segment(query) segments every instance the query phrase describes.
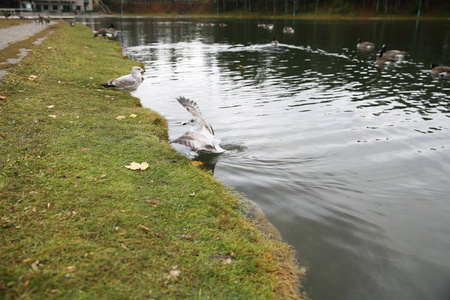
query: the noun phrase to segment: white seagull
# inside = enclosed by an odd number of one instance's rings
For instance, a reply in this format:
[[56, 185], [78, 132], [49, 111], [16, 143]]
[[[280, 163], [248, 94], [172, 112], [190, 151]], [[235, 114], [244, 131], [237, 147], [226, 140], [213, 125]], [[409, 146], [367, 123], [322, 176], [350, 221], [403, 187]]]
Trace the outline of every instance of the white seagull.
[[178, 143], [187, 146], [196, 151], [204, 151], [214, 153], [222, 153], [226, 151], [219, 146], [220, 140], [214, 136], [214, 131], [210, 124], [204, 119], [198, 106], [195, 102], [184, 97], [180, 97], [176, 99], [186, 110], [194, 116], [189, 121], [183, 124], [184, 126], [188, 124], [192, 126], [189, 132], [186, 132], [185, 134], [174, 140], [170, 143]]
[[107, 82], [109, 83], [103, 84], [99, 84], [105, 88], [115, 88], [123, 90], [130, 92], [136, 90], [142, 82], [143, 80], [142, 74], [146, 71], [141, 68], [137, 66], [133, 66], [131, 70], [131, 74], [125, 75], [118, 78], [112, 79]]

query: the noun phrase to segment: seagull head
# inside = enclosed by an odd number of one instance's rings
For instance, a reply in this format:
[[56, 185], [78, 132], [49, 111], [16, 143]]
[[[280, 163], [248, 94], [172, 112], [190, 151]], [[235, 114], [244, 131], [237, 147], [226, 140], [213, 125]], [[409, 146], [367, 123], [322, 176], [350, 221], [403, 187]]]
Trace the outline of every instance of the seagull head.
[[190, 125], [194, 128], [198, 130], [201, 130], [203, 126], [204, 126], [202, 121], [197, 117], [193, 117], [195, 118], [192, 118], [188, 121], [182, 124], [185, 125]]
[[132, 74], [142, 74], [146, 71], [145, 70], [137, 66], [134, 66], [132, 69]]

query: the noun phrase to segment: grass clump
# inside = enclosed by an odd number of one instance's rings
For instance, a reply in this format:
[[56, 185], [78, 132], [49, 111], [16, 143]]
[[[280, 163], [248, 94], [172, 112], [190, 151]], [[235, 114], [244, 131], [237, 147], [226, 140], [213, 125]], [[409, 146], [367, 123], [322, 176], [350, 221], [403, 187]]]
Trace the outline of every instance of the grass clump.
[[[195, 167], [167, 143], [167, 121], [157, 113], [141, 107], [139, 100], [121, 91], [99, 89], [98, 84], [129, 72], [133, 65], [141, 65], [122, 56], [118, 42], [93, 38], [89, 28], [78, 24], [72, 27], [63, 22], [54, 25], [55, 32], [39, 45], [3, 79], [4, 85], [0, 86], [0, 233], [0, 299], [28, 298], [145, 299], [248, 299], [297, 298], [302, 296], [298, 288], [299, 273], [295, 267], [292, 249], [287, 245], [270, 239], [259, 231], [252, 222], [239, 213], [239, 199], [209, 174]], [[149, 163], [145, 171], [133, 171], [124, 167], [134, 161]]]

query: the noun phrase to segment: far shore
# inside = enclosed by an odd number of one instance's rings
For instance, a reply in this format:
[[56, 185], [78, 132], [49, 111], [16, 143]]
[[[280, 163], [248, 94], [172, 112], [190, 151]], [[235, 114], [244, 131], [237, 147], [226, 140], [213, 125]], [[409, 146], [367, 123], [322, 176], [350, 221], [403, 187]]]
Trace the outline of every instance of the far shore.
[[[111, 14], [92, 13], [86, 14], [79, 14], [75, 15], [71, 14], [67, 14], [49, 15], [41, 12], [42, 15], [49, 16], [53, 19], [72, 19], [88, 17], [100, 18], [105, 17], [138, 17], [161, 18], [175, 18], [179, 19], [200, 18], [211, 19], [215, 18], [222, 19], [284, 19], [307, 20], [357, 20], [361, 21], [368, 20], [368, 21], [375, 20], [406, 21], [412, 21], [416, 20], [423, 21], [450, 21], [450, 16], [431, 16], [425, 15], [418, 17], [415, 15], [395, 15], [391, 14], [385, 15], [380, 14], [366, 15], [345, 15], [325, 13], [301, 13], [294, 16], [289, 14], [277, 15], [249, 14], [228, 13], [218, 14], [211, 13], [201, 14], [156, 13], [146, 14], [125, 14], [121, 15], [120, 12], [115, 12]], [[41, 14], [36, 12], [23, 15], [26, 19], [32, 19]], [[9, 19], [20, 19], [19, 15], [9, 17]]]

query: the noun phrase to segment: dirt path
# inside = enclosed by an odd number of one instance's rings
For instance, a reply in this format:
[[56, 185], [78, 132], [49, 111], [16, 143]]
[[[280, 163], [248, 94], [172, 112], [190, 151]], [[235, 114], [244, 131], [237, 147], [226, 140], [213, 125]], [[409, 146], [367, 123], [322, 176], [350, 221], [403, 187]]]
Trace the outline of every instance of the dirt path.
[[[0, 50], [1, 50], [12, 44], [25, 40], [30, 37], [49, 27], [41, 24], [36, 24], [33, 20], [28, 23], [24, 24], [0, 29]], [[16, 64], [22, 60], [28, 53], [32, 49], [20, 48], [18, 53], [14, 58], [0, 57], [0, 65], [7, 64], [7, 65]], [[2, 85], [2, 78], [8, 73], [8, 69], [0, 68], [0, 85]], [[37, 45], [41, 43], [45, 40], [46, 36], [33, 42], [33, 45]]]
[[12, 43], [15, 43], [24, 40], [29, 37], [41, 31], [47, 27], [46, 25], [36, 24], [33, 20], [28, 23], [24, 24], [0, 29], [0, 50]]

